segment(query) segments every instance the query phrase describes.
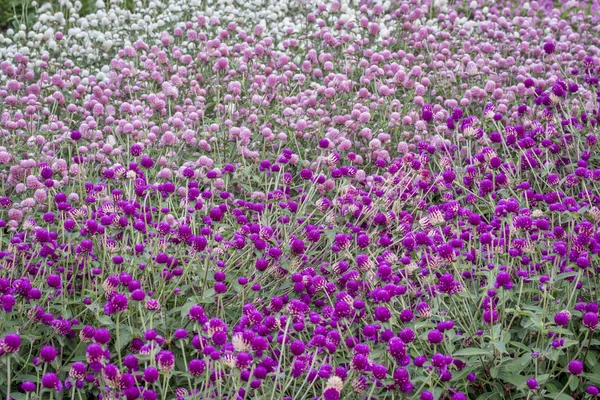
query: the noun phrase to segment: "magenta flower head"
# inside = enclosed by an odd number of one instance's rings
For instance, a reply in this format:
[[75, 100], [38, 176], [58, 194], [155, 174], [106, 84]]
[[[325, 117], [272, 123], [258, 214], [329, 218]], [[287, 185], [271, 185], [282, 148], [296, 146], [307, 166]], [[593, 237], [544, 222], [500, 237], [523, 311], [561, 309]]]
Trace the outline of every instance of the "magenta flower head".
[[435, 329], [434, 329], [430, 331], [429, 332], [427, 336], [428, 341], [432, 344], [438, 344], [442, 342], [443, 340], [443, 335], [439, 330]]
[[585, 313], [582, 319], [582, 321], [583, 325], [592, 330], [596, 329], [598, 325], [598, 317], [597, 313], [593, 312], [588, 312], [586, 313]]
[[422, 392], [419, 398], [421, 399], [419, 400], [433, 400], [435, 399], [434, 394], [428, 391], [423, 391], [425, 392]]
[[399, 359], [403, 358], [406, 354], [406, 347], [401, 338], [397, 337], [394, 337], [389, 340], [388, 345], [388, 350], [389, 352], [394, 358]]
[[22, 390], [28, 393], [33, 392], [36, 390], [36, 385], [34, 382], [30, 381], [24, 381], [21, 385]]
[[600, 394], [600, 390], [598, 387], [591, 385], [586, 388], [586, 392], [591, 395], [591, 396], [596, 397]]
[[576, 376], [580, 375], [583, 371], [584, 370], [584, 366], [582, 362], [578, 360], [572, 360], [568, 365], [568, 370], [571, 374]]
[[188, 369], [191, 375], [195, 377], [198, 377], [202, 375], [206, 368], [206, 362], [203, 360], [196, 359], [192, 359], [189, 363], [188, 365]]
[[174, 366], [175, 362], [175, 358], [172, 352], [166, 350], [162, 350], [157, 354], [156, 358], [157, 364], [160, 370], [161, 371], [168, 372], [172, 370]]
[[44, 346], [40, 351], [40, 357], [44, 362], [48, 363], [52, 363], [56, 358], [57, 353], [55, 348], [52, 346]]
[[86, 364], [82, 362], [75, 362], [71, 367], [70, 372], [69, 370], [69, 375], [72, 379], [79, 380], [83, 380], [85, 377], [87, 369]]
[[570, 317], [570, 313], [567, 311], [562, 311], [558, 313], [557, 313], [554, 318], [554, 322], [559, 326], [567, 326], [569, 322]]
[[2, 341], [2, 350], [7, 353], [14, 353], [18, 351], [21, 343], [21, 340], [19, 335], [15, 333], [10, 333], [6, 335], [6, 336]]
[[526, 385], [527, 385], [529, 389], [534, 390], [538, 389], [539, 386], [537, 380], [533, 379], [529, 379], [526, 381]]
[[143, 376], [144, 381], [149, 382], [147, 383], [152, 383], [156, 382], [159, 378], [159, 372], [156, 368], [149, 366], [151, 367], [147, 367], [144, 371]]
[[119, 371], [118, 367], [113, 364], [107, 364], [104, 368], [102, 372], [105, 379], [108, 383], [109, 387], [116, 388], [118, 387], [121, 379], [121, 375]]
[[185, 339], [188, 337], [188, 332], [184, 329], [177, 329], [174, 333], [174, 339], [178, 340]]
[[93, 338], [95, 342], [101, 344], [105, 344], [109, 342], [110, 340], [110, 334], [107, 329], [101, 328], [95, 331]]
[[322, 396], [324, 400], [339, 400], [340, 398], [340, 392], [338, 388], [336, 387], [326, 387], [324, 391], [323, 392], [323, 396]]
[[70, 135], [71, 139], [78, 141], [80, 138], [81, 140], [82, 134], [77, 130], [73, 130]]
[[53, 389], [59, 391], [62, 389], [62, 384], [60, 380], [56, 374], [51, 372], [47, 372], [42, 378], [42, 386], [47, 389]]
[[95, 333], [95, 329], [91, 326], [84, 326], [80, 332], [79, 334], [79, 338], [82, 342], [86, 343], [91, 342], [93, 338]]
[[549, 55], [555, 52], [555, 44], [552, 42], [546, 42], [543, 47], [545, 53]]

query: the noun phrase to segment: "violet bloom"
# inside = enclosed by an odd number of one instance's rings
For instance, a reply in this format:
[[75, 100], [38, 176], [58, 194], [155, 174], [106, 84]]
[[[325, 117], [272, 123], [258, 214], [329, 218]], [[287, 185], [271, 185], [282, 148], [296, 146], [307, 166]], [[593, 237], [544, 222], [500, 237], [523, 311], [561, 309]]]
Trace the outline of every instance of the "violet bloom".
[[576, 376], [580, 375], [583, 371], [584, 370], [584, 366], [582, 362], [578, 360], [572, 360], [568, 365], [568, 370], [571, 374]]

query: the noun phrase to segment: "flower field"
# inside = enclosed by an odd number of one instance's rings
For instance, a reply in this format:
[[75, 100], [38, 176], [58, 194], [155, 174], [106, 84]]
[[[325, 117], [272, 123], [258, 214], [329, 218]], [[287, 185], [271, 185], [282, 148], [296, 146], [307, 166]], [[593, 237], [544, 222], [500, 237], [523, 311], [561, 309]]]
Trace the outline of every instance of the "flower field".
[[428, 400], [563, 400], [596, 398], [600, 392], [600, 335], [598, 326], [600, 279], [600, 1], [296, 0], [117, 0], [89, 2], [62, 0], [21, 5], [0, 37], [0, 397], [7, 399], [87, 399]]

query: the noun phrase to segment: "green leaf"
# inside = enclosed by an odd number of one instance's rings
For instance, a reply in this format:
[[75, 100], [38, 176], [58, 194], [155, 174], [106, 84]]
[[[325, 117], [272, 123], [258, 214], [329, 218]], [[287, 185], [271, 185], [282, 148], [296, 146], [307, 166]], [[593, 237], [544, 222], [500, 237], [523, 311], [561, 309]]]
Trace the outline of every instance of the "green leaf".
[[564, 393], [546, 393], [546, 397], [556, 400], [573, 400], [573, 397], [570, 396]]
[[133, 338], [133, 335], [129, 326], [122, 324], [121, 323], [118, 329], [119, 329], [119, 339], [120, 349], [122, 349], [126, 347], [130, 343]]
[[517, 387], [521, 387], [525, 385], [528, 378], [524, 376], [516, 374], [505, 374], [503, 373], [498, 375], [498, 379], [502, 380], [513, 385]]
[[459, 357], [464, 356], [462, 357], [479, 356], [491, 356], [492, 352], [488, 350], [477, 348], [467, 348], [459, 350], [452, 355], [455, 357]]
[[494, 341], [492, 343], [497, 350], [502, 354], [506, 353], [506, 347], [504, 342], [500, 341]]

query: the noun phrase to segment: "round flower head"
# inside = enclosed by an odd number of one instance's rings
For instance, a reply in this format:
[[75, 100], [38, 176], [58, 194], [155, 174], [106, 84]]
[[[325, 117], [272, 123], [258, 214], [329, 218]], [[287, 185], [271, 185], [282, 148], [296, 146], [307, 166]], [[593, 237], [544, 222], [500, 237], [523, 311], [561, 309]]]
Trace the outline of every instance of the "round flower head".
[[428, 341], [433, 344], [438, 344], [442, 342], [444, 337], [443, 336], [443, 335], [439, 330], [435, 329], [428, 332], [427, 339]]
[[204, 360], [194, 359], [192, 359], [188, 364], [188, 369], [191, 375], [195, 377], [198, 377], [202, 375], [206, 368], [206, 364]]
[[175, 358], [172, 352], [166, 350], [162, 350], [156, 355], [156, 359], [158, 367], [161, 371], [169, 372], [173, 369], [175, 362]]
[[546, 42], [543, 47], [545, 53], [549, 55], [555, 52], [555, 44], [552, 42]]
[[101, 344], [105, 344], [109, 342], [110, 340], [110, 335], [109, 331], [103, 328], [101, 328], [95, 331], [93, 338], [95, 342]]
[[584, 366], [582, 362], [578, 360], [572, 360], [568, 365], [568, 371], [573, 375], [579, 375], [583, 372], [584, 368]]
[[75, 362], [71, 367], [69, 372], [69, 376], [72, 378], [76, 380], [81, 380], [85, 378], [87, 368], [84, 362]]
[[36, 390], [36, 385], [34, 382], [28, 381], [24, 381], [21, 385], [21, 387], [24, 391], [28, 393], [33, 392]]
[[566, 311], [562, 311], [558, 313], [557, 313], [554, 318], [554, 322], [559, 326], [567, 326], [569, 322], [570, 317], [570, 313]]
[[151, 367], [147, 367], [144, 371], [143, 376], [144, 381], [148, 382], [149, 383], [153, 383], [159, 379], [159, 372], [156, 368], [149, 366]]
[[587, 393], [594, 397], [598, 397], [599, 393], [600, 395], [600, 390], [598, 387], [590, 385], [586, 389], [586, 393]]
[[395, 337], [394, 337], [389, 340], [388, 345], [388, 350], [393, 357], [397, 359], [399, 359], [403, 358], [406, 354], [406, 347], [401, 338]]
[[44, 388], [49, 389], [60, 390], [62, 387], [61, 382], [57, 375], [55, 373], [49, 372], [45, 374], [44, 374], [42, 378], [42, 385]]
[[18, 351], [21, 343], [21, 340], [19, 335], [14, 333], [8, 333], [2, 341], [2, 350], [7, 353], [13, 353]]
[[534, 390], [536, 390], [539, 386], [537, 380], [533, 379], [528, 379], [526, 382], [527, 385], [529, 389]]
[[596, 329], [598, 325], [598, 314], [595, 312], [586, 312], [582, 318], [582, 321], [583, 325], [592, 330]]
[[71, 139], [72, 139], [76, 141], [82, 138], [82, 134], [77, 130], [73, 130], [70, 135]]
[[40, 351], [40, 357], [44, 362], [48, 363], [52, 363], [56, 358], [57, 353], [56, 349], [52, 346], [44, 346]]

